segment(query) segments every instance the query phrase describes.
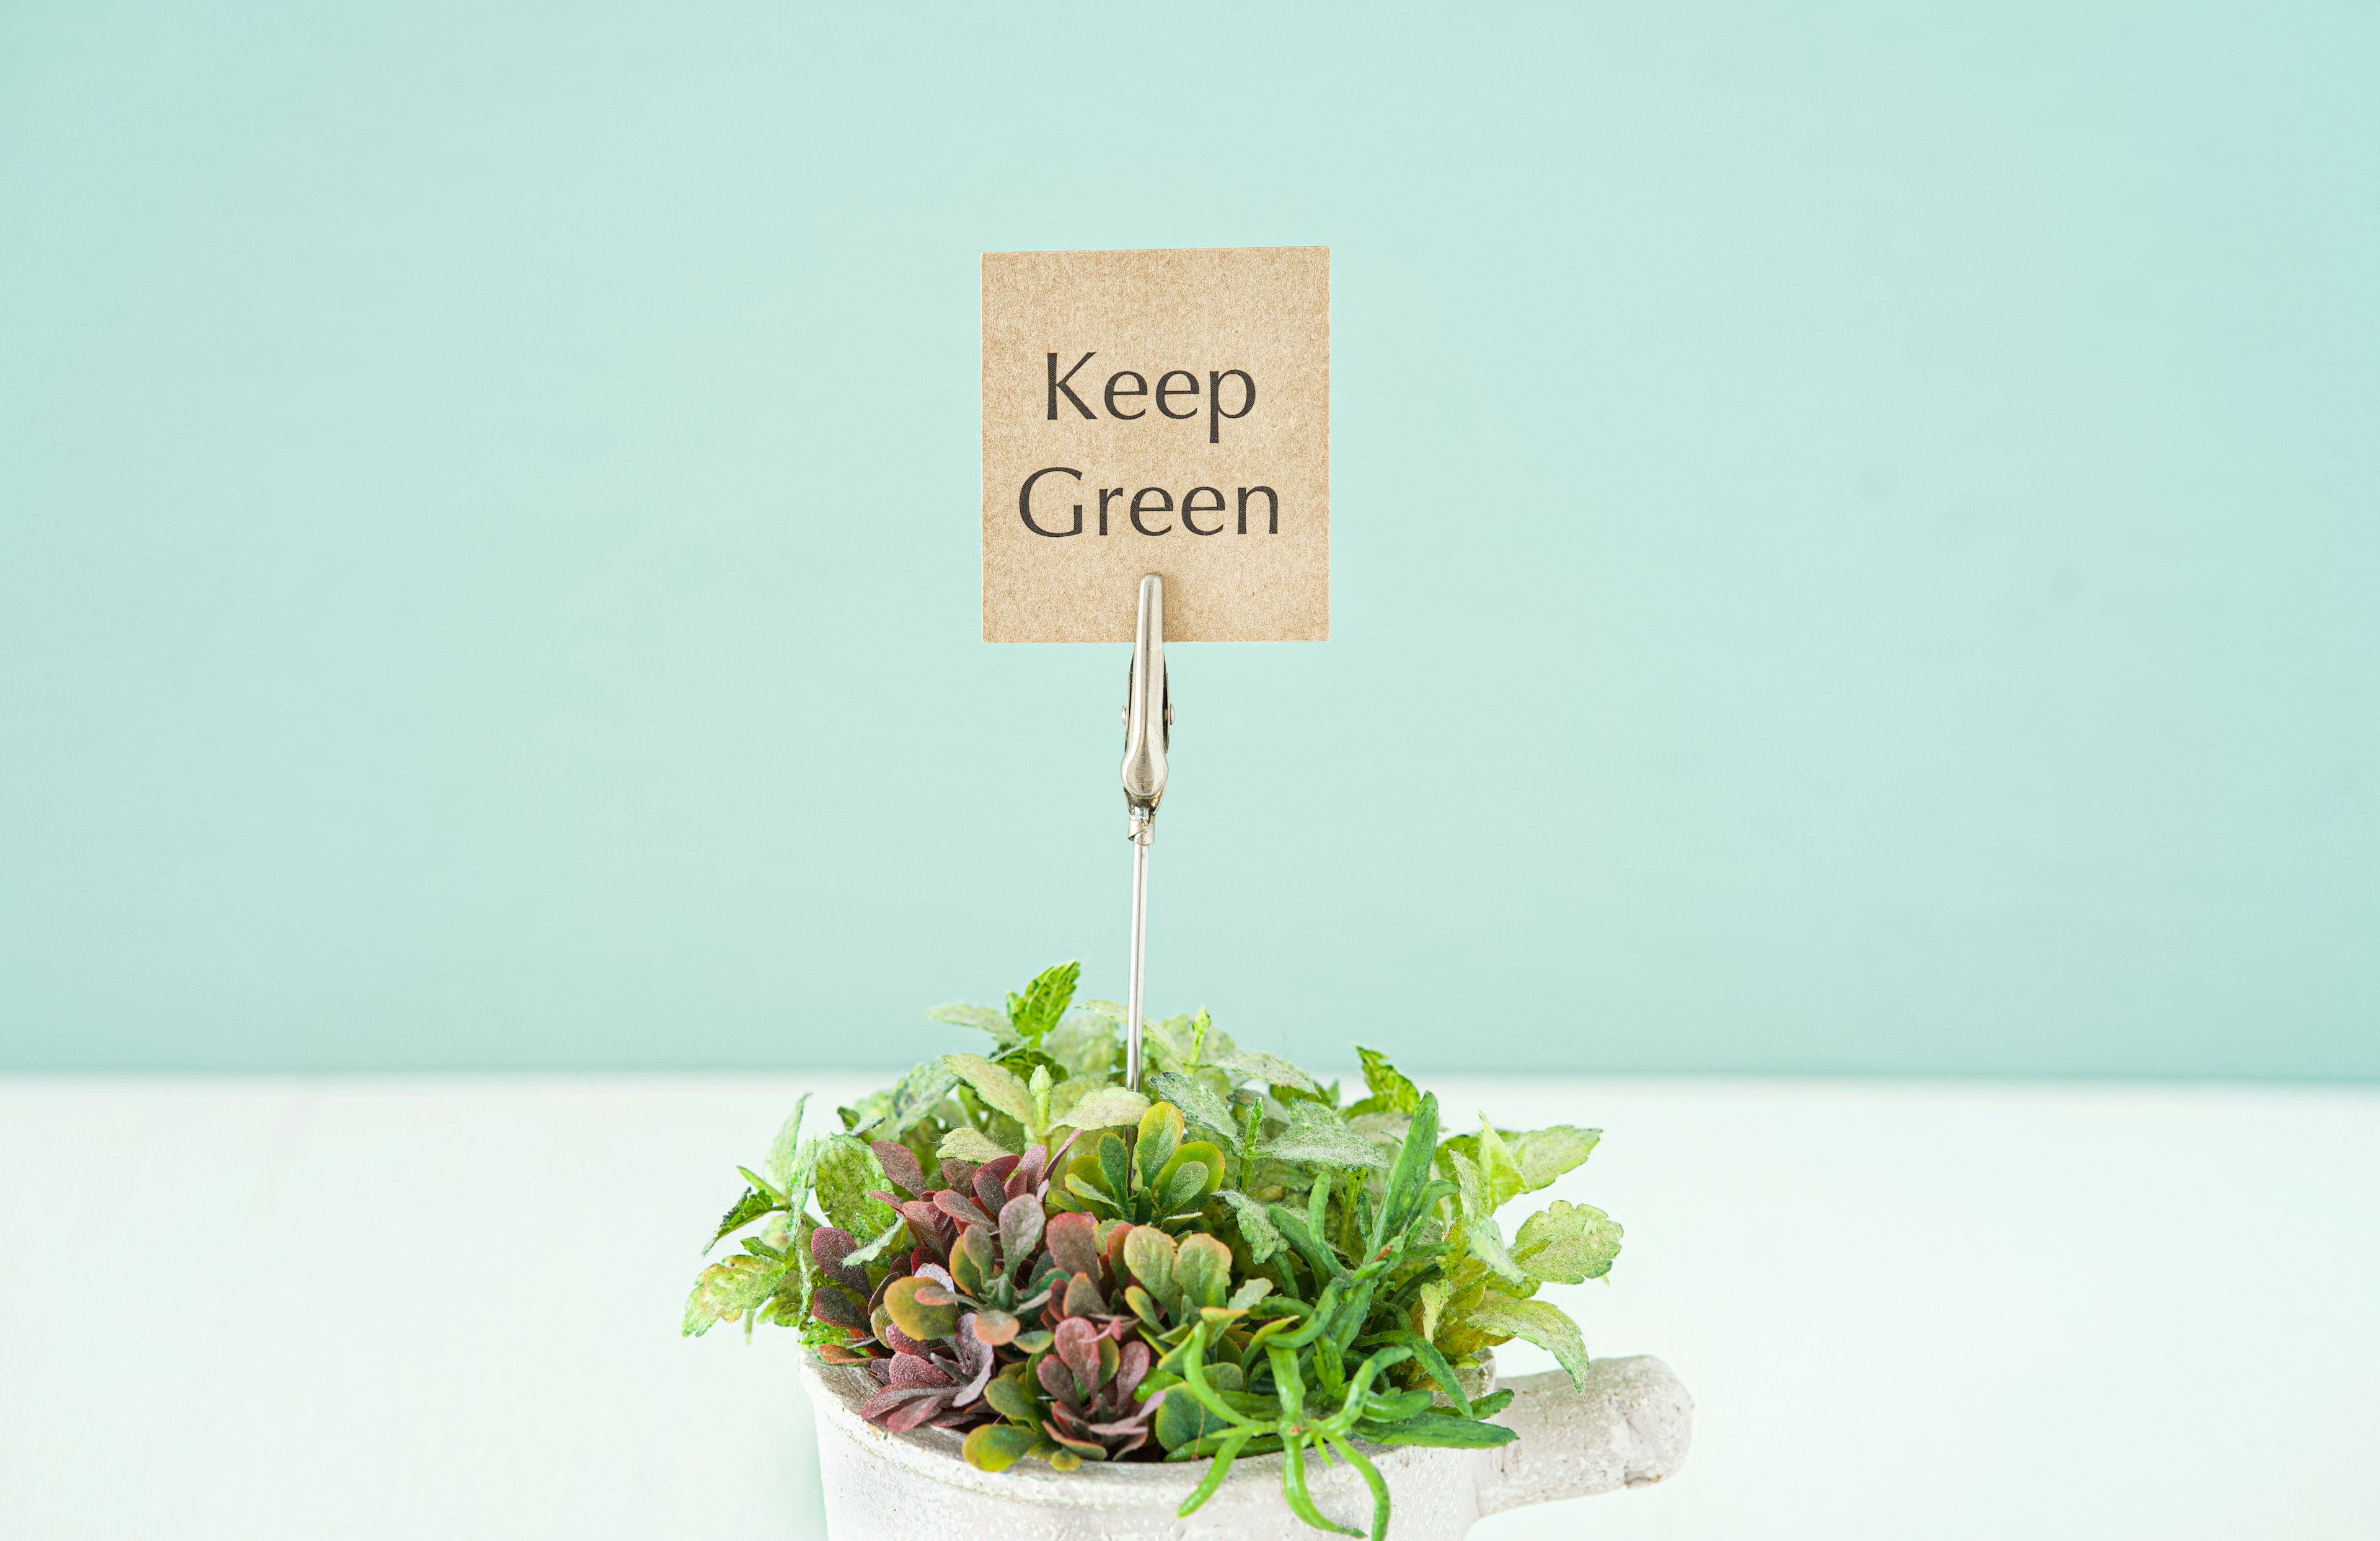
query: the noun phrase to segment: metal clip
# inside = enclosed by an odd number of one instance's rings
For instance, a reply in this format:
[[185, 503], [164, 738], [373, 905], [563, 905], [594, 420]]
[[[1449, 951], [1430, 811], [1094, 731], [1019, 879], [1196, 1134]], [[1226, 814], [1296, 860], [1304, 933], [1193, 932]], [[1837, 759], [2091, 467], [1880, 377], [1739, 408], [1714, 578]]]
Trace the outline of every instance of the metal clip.
[[1126, 1086], [1137, 1091], [1141, 1083], [1148, 857], [1157, 809], [1165, 791], [1168, 773], [1166, 756], [1173, 717], [1163, 652], [1162, 582], [1153, 574], [1143, 577], [1139, 588], [1137, 628], [1124, 708], [1125, 750], [1121, 770], [1128, 814], [1127, 835], [1134, 847], [1130, 965], [1127, 1009]]

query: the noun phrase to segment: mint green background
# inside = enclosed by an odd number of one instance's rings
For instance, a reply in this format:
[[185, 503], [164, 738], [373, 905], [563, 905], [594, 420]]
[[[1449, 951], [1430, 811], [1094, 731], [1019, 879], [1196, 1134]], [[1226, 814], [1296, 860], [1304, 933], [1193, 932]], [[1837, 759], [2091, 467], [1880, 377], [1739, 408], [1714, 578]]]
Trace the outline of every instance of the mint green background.
[[20, 1067], [667, 1067], [885, 1063], [959, 1037], [914, 1015], [1078, 953], [1099, 993], [1120, 993], [1127, 856], [1116, 783], [1123, 650], [977, 642], [977, 254], [985, 249], [1328, 243], [1335, 262], [1335, 639], [1324, 646], [1179, 648], [1175, 779], [1155, 857], [1152, 974], [1159, 1005], [1208, 1004], [1241, 1036], [1326, 1062], [1373, 1042], [1418, 1066], [2368, 1077], [2380, 1071], [2380, 22], [2371, 6], [803, 7], [783, 5], [14, 6], [0, 10], [0, 1063]]

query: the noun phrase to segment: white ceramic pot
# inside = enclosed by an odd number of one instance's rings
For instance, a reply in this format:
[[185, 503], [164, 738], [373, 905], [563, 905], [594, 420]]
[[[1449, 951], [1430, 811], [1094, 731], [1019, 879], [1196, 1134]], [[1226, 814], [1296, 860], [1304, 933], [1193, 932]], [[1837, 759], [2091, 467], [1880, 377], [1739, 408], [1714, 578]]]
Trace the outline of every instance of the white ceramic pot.
[[[1201, 1536], [1246, 1541], [1312, 1541], [1322, 1534], [1300, 1523], [1282, 1500], [1280, 1455], [1241, 1458], [1221, 1489], [1187, 1520], [1174, 1511], [1207, 1473], [1206, 1463], [1126, 1462], [1062, 1474], [1032, 1460], [996, 1474], [980, 1472], [962, 1460], [958, 1434], [928, 1428], [895, 1436], [865, 1422], [857, 1410], [877, 1386], [863, 1368], [830, 1366], [805, 1355], [805, 1374], [815, 1409], [829, 1533], [833, 1541], [897, 1541], [904, 1537], [965, 1536], [971, 1541], [1185, 1541]], [[1693, 1401], [1679, 1379], [1658, 1358], [1634, 1357], [1594, 1362], [1584, 1391], [1560, 1371], [1508, 1381], [1517, 1395], [1497, 1420], [1521, 1432], [1514, 1443], [1486, 1451], [1402, 1447], [1366, 1450], [1390, 1486], [1390, 1541], [1457, 1541], [1484, 1515], [1527, 1504], [1602, 1493], [1662, 1480], [1682, 1464], [1691, 1440]], [[1309, 1490], [1327, 1517], [1368, 1531], [1370, 1494], [1354, 1469], [1308, 1462]]]

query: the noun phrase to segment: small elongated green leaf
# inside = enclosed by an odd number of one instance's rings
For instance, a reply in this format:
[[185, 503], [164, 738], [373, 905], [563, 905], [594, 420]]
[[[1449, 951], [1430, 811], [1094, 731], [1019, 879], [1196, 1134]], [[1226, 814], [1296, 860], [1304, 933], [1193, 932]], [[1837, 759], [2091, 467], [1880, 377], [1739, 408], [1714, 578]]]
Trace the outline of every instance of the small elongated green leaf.
[[1532, 1299], [1515, 1300], [1490, 1292], [1468, 1314], [1464, 1324], [1481, 1330], [1521, 1338], [1548, 1350], [1582, 1390], [1588, 1366], [1587, 1352], [1579, 1328], [1565, 1313], [1548, 1302]]
[[1026, 1083], [1011, 1071], [975, 1054], [955, 1054], [945, 1057], [945, 1062], [976, 1091], [985, 1104], [1028, 1127], [1034, 1121], [1034, 1109]]
[[1226, 1103], [1208, 1086], [1189, 1074], [1178, 1072], [1162, 1072], [1149, 1077], [1148, 1086], [1157, 1096], [1174, 1105], [1191, 1121], [1221, 1135], [1226, 1143], [1235, 1141], [1238, 1134]]
[[1361, 1423], [1356, 1429], [1359, 1437], [1377, 1444], [1428, 1446], [1464, 1449], [1490, 1449], [1510, 1443], [1519, 1438], [1516, 1430], [1502, 1426], [1437, 1414], [1425, 1414], [1398, 1424]]
[[787, 1274], [786, 1262], [747, 1253], [730, 1256], [703, 1268], [689, 1297], [682, 1322], [682, 1334], [699, 1337], [720, 1320], [734, 1320], [769, 1300]]
[[1595, 1207], [1556, 1200], [1547, 1210], [1525, 1219], [1517, 1232], [1511, 1256], [1529, 1277], [1538, 1280], [1575, 1284], [1608, 1273], [1621, 1249], [1623, 1233], [1621, 1226]]
[[1516, 1162], [1524, 1192], [1537, 1192], [1585, 1161], [1599, 1142], [1602, 1131], [1570, 1125], [1556, 1125], [1541, 1130], [1512, 1135], [1504, 1140]]
[[1424, 1096], [1415, 1107], [1405, 1135], [1384, 1187], [1384, 1199], [1371, 1240], [1375, 1249], [1389, 1237], [1403, 1232], [1424, 1210], [1438, 1128], [1438, 1103], [1434, 1094]]
[[1387, 1341], [1409, 1349], [1419, 1365], [1447, 1397], [1461, 1415], [1467, 1419], [1474, 1415], [1472, 1404], [1454, 1370], [1426, 1335], [1401, 1329], [1380, 1334]]
[[1149, 1106], [1148, 1099], [1140, 1093], [1120, 1086], [1109, 1086], [1092, 1092], [1078, 1101], [1069, 1112], [1066, 1122], [1077, 1128], [1136, 1127]]
[[1276, 1160], [1310, 1162], [1341, 1167], [1387, 1168], [1390, 1159], [1375, 1145], [1351, 1131], [1339, 1114], [1319, 1103], [1302, 1100], [1289, 1104], [1286, 1130], [1259, 1146], [1260, 1155]]
[[1269, 1215], [1265, 1205], [1245, 1194], [1232, 1189], [1220, 1189], [1215, 1195], [1229, 1204], [1237, 1218], [1242, 1235], [1248, 1244], [1252, 1261], [1260, 1264], [1285, 1248], [1287, 1244]]
[[1371, 1099], [1380, 1110], [1410, 1114], [1419, 1110], [1422, 1094], [1411, 1080], [1396, 1070], [1385, 1056], [1372, 1050], [1357, 1046], [1357, 1050]]

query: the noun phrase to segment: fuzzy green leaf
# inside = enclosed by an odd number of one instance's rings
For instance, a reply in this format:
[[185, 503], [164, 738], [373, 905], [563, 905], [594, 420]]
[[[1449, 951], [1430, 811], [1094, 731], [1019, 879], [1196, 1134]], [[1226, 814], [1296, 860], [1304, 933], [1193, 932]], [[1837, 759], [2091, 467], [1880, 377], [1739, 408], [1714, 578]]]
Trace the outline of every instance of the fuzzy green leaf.
[[1148, 1108], [1148, 1099], [1141, 1094], [1121, 1086], [1110, 1086], [1093, 1092], [1077, 1102], [1068, 1114], [1068, 1122], [1076, 1128], [1136, 1127]]
[[1221, 1135], [1227, 1143], [1238, 1138], [1228, 1105], [1208, 1086], [1182, 1072], [1163, 1072], [1149, 1077], [1148, 1086], [1157, 1096], [1175, 1105], [1191, 1121]]
[[960, 1126], [947, 1133], [937, 1147], [936, 1156], [942, 1159], [953, 1158], [980, 1163], [1018, 1153], [1008, 1149], [989, 1136], [970, 1127]]
[[1290, 1086], [1318, 1096], [1322, 1089], [1311, 1077], [1290, 1062], [1272, 1055], [1254, 1050], [1235, 1050], [1230, 1052], [1211, 1055], [1208, 1062], [1230, 1074], [1235, 1081], [1257, 1080], [1272, 1086]]
[[1346, 1167], [1387, 1168], [1390, 1159], [1375, 1145], [1351, 1131], [1338, 1113], [1318, 1102], [1299, 1100], [1289, 1105], [1286, 1130], [1260, 1146], [1258, 1153], [1271, 1159]]
[[1505, 1142], [1517, 1164], [1524, 1192], [1537, 1192], [1585, 1162], [1599, 1142], [1602, 1131], [1569, 1125], [1554, 1125], [1546, 1129], [1512, 1135]]
[[1072, 1075], [1098, 1077], [1102, 1083], [1111, 1074], [1117, 1056], [1118, 1023], [1103, 1015], [1078, 1008], [1045, 1037], [1040, 1047]]
[[786, 1262], [747, 1253], [730, 1256], [703, 1269], [687, 1301], [682, 1323], [683, 1335], [699, 1337], [720, 1320], [734, 1320], [768, 1301], [786, 1276]]
[[959, 1077], [945, 1059], [934, 1059], [917, 1065], [892, 1088], [887, 1107], [863, 1136], [869, 1139], [899, 1140], [920, 1122], [931, 1114], [955, 1086]]
[[1548, 1350], [1572, 1377], [1575, 1385], [1583, 1390], [1589, 1357], [1579, 1328], [1565, 1313], [1547, 1301], [1515, 1300], [1490, 1292], [1466, 1315], [1465, 1325], [1484, 1331], [1521, 1338]]
[[706, 1253], [721, 1240], [756, 1219], [784, 1207], [783, 1199], [759, 1190], [748, 1188], [722, 1218], [714, 1235], [702, 1250]]
[[871, 1193], [891, 1191], [892, 1185], [874, 1152], [862, 1140], [848, 1135], [832, 1136], [819, 1154], [816, 1175], [816, 1192], [820, 1209], [831, 1223], [856, 1236], [873, 1237], [898, 1219], [897, 1212], [881, 1201], [868, 1196]]
[[947, 1024], [975, 1028], [991, 1035], [999, 1045], [1004, 1048], [1020, 1040], [1008, 1015], [998, 1009], [976, 1005], [954, 1003], [930, 1008], [926, 1014], [931, 1019]]
[[972, 1087], [986, 1105], [1025, 1125], [1034, 1122], [1034, 1109], [1026, 1083], [1012, 1072], [976, 1054], [945, 1055], [944, 1062]]
[[1556, 1200], [1547, 1210], [1524, 1219], [1516, 1234], [1511, 1255], [1530, 1279], [1573, 1285], [1608, 1273], [1621, 1248], [1623, 1232], [1620, 1224], [1594, 1207]]
[[1269, 1215], [1265, 1205], [1245, 1194], [1230, 1189], [1220, 1189], [1215, 1195], [1228, 1204], [1234, 1212], [1243, 1237], [1248, 1244], [1252, 1262], [1260, 1264], [1286, 1248], [1286, 1243]]
[[[797, 1208], [807, 1198], [808, 1176], [807, 1171], [796, 1173], [796, 1159], [802, 1149], [799, 1134], [809, 1094], [798, 1098], [795, 1107], [781, 1127], [761, 1165], [762, 1171], [780, 1193], [789, 1195]], [[815, 1161], [815, 1145], [814, 1141], [810, 1159]]]

